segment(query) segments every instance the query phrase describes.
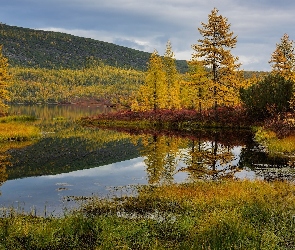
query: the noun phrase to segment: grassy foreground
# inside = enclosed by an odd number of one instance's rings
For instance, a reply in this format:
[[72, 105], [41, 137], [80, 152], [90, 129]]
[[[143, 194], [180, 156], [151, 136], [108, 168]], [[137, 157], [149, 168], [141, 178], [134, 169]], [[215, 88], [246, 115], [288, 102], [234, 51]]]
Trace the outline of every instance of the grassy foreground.
[[9, 215], [0, 219], [0, 249], [295, 249], [295, 223], [294, 219], [295, 211], [295, 186], [284, 182], [276, 182], [270, 183], [258, 181], [221, 181], [219, 182], [200, 182], [189, 184], [179, 184], [157, 187], [145, 187], [139, 188], [137, 197], [116, 198], [111, 201], [97, 198], [90, 199], [79, 211], [66, 215], [61, 218], [42, 218], [29, 215]]

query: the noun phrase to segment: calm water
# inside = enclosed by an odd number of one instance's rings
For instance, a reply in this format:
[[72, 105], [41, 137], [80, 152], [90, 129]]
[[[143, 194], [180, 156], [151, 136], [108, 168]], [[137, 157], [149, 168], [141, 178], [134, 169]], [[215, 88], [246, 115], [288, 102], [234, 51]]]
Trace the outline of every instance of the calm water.
[[[117, 131], [78, 127], [74, 119], [84, 116], [111, 111], [105, 108], [96, 107], [58, 106], [51, 106], [12, 106], [9, 112], [13, 114], [26, 114], [33, 115], [39, 118], [37, 124], [42, 132], [42, 138], [27, 145], [19, 145], [7, 151], [10, 163], [6, 168], [6, 177], [0, 188], [0, 208], [11, 207], [28, 211], [36, 210], [37, 215], [61, 214], [63, 210], [75, 205], [70, 198], [74, 196], [87, 196], [96, 195], [104, 197], [121, 194], [127, 191], [122, 187], [140, 184], [150, 184], [155, 185], [163, 183], [185, 182], [196, 181], [200, 179], [217, 179], [226, 176], [232, 178], [268, 179], [274, 175], [265, 175], [265, 169], [284, 169], [287, 165], [287, 159], [270, 158], [252, 140], [252, 134], [248, 131], [202, 131], [191, 134], [170, 134], [160, 132], [149, 134], [140, 133], [140, 131]], [[291, 177], [289, 171], [287, 177]]]

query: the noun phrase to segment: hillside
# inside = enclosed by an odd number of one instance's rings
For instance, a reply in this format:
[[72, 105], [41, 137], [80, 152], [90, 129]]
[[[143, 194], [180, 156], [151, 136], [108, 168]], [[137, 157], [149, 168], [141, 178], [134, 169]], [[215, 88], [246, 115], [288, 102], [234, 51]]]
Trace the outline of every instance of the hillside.
[[[9, 61], [12, 66], [35, 67], [54, 69], [66, 68], [69, 69], [78, 69], [87, 65], [89, 58], [93, 58], [98, 61], [102, 61], [106, 64], [112, 66], [116, 66], [141, 70], [146, 70], [147, 63], [151, 53], [144, 52], [129, 48], [109, 43], [88, 38], [84, 38], [59, 32], [36, 30], [7, 25], [0, 23], [0, 42], [3, 46], [3, 54], [10, 59]], [[177, 66], [180, 72], [185, 72], [187, 69], [187, 63], [183, 60], [177, 60]]]

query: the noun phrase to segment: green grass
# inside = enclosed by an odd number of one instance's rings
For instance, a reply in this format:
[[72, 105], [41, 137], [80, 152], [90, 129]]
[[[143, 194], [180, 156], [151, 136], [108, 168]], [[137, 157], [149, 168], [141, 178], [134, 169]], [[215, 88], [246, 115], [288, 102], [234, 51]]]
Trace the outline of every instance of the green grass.
[[95, 198], [89, 201], [78, 211], [68, 214], [61, 218], [42, 218], [29, 215], [11, 215], [0, 219], [0, 249], [295, 249], [295, 223], [294, 219], [295, 211], [295, 186], [284, 182], [269, 183], [257, 181], [223, 181], [221, 182], [200, 182], [189, 184], [179, 184], [157, 187], [144, 187], [139, 189], [138, 197], [127, 197], [110, 200]]

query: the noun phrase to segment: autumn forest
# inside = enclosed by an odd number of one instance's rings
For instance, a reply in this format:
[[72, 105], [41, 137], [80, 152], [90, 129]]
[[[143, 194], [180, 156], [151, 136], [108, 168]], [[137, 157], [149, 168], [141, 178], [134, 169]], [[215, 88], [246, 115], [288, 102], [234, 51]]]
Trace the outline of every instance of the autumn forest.
[[[44, 61], [36, 65], [37, 59], [43, 58], [41, 50], [39, 57], [31, 52], [34, 40], [37, 47], [40, 39], [46, 44], [46, 39], [50, 39], [50, 43], [55, 46], [54, 50], [47, 49], [48, 57], [51, 62], [50, 53], [57, 57], [61, 53], [57, 43], [62, 39], [62, 34], [33, 32], [25, 29], [21, 30], [24, 36], [21, 44], [14, 32], [14, 28], [2, 24], [1, 38], [4, 43], [1, 69], [6, 71], [2, 81], [2, 101], [13, 103], [75, 103], [82, 99], [92, 99], [135, 111], [143, 111], [161, 109], [177, 110], [184, 109], [191, 109], [200, 111], [222, 107], [244, 107], [253, 114], [259, 117], [273, 115], [273, 113], [291, 111], [293, 100], [293, 91], [294, 51], [293, 42], [285, 33], [270, 57], [271, 72], [243, 72], [237, 57], [231, 54], [231, 50], [237, 46], [237, 38], [231, 30], [227, 19], [218, 14], [218, 10], [214, 9], [208, 17], [208, 23], [203, 23], [199, 31], [203, 38], [191, 46], [193, 51], [191, 60], [187, 62], [187, 66], [175, 59], [171, 42], [167, 42], [165, 55], [160, 56], [156, 50], [148, 57], [147, 53], [126, 49], [122, 55], [125, 61], [110, 62], [114, 52], [123, 53], [118, 51], [121, 47], [107, 48], [108, 44], [100, 49], [106, 54], [106, 49], [110, 53], [108, 57], [95, 57], [85, 50], [78, 60], [81, 60], [80, 67], [68, 65], [63, 66], [55, 64], [44, 67]], [[16, 48], [23, 48], [28, 52], [21, 52], [17, 53]], [[70, 47], [71, 37], [65, 37], [66, 41]], [[143, 62], [148, 60], [146, 71]], [[65, 52], [67, 56], [71, 58], [70, 52]], [[131, 52], [128, 57], [123, 55]], [[54, 45], [54, 38], [58, 40]], [[9, 58], [9, 65], [5, 58]], [[13, 50], [7, 46], [13, 46]], [[9, 74], [9, 80], [5, 79]]]
[[269, 57], [270, 72], [244, 71], [238, 57], [232, 53], [238, 45], [238, 36], [232, 30], [228, 19], [220, 14], [215, 7], [198, 29], [200, 39], [191, 45], [192, 55], [189, 61], [175, 59], [172, 41], [168, 40], [163, 56], [156, 50], [148, 53], [101, 41], [60, 33], [16, 27], [0, 23], [0, 248], [7, 249], [266, 249], [295, 249], [294, 223], [295, 201], [294, 190], [295, 170], [295, 53], [294, 41], [286, 34], [282, 34]]

